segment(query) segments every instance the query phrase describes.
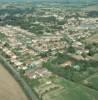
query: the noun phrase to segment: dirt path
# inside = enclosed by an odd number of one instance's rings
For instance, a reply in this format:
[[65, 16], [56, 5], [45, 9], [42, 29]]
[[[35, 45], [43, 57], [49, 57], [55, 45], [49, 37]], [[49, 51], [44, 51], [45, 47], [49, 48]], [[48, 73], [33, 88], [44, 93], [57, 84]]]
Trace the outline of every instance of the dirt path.
[[26, 96], [22, 90], [20, 86], [11, 75], [0, 63], [0, 100], [28, 100]]

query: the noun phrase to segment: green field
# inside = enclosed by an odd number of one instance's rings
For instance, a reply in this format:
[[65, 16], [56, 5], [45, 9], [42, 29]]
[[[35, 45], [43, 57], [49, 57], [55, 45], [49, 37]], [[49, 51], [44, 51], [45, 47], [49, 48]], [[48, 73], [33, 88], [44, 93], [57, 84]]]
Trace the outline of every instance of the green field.
[[[95, 90], [79, 84], [75, 83], [72, 82], [60, 77], [56, 76], [52, 76], [51, 78], [45, 78], [47, 79], [43, 78], [45, 79], [39, 79], [41, 83], [36, 86], [35, 85], [37, 93], [39, 91], [40, 91], [39, 95], [41, 95], [42, 100], [98, 100], [98, 92]], [[51, 81], [52, 83], [47, 85], [46, 83], [47, 81]], [[51, 88], [49, 89], [47, 91], [47, 88]], [[52, 88], [53, 87], [55, 88]], [[41, 93], [43, 94], [40, 94]]]
[[94, 57], [96, 59], [98, 59], [98, 54], [95, 54]]
[[98, 73], [96, 74], [94, 74], [94, 75], [90, 77], [83, 81], [85, 82], [86, 80], [87, 84], [86, 85], [96, 90], [98, 90]]
[[45, 99], [43, 100], [98, 100], [98, 92], [83, 86], [78, 84], [73, 83], [67, 80], [65, 80], [61, 78], [57, 78], [53, 81], [57, 84], [59, 84], [63, 86], [64, 88], [60, 90], [61, 89], [57, 90], [54, 90], [46, 93], [43, 98]]

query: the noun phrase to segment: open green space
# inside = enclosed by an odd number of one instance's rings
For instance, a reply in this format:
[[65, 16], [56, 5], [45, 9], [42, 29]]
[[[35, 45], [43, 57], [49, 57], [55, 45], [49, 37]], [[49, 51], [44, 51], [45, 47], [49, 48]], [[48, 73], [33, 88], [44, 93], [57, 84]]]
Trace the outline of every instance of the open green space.
[[69, 81], [59, 77], [53, 79], [53, 83], [54, 83], [61, 86], [62, 87], [64, 88], [53, 89], [55, 90], [50, 90], [50, 91], [45, 93], [42, 98], [44, 99], [42, 100], [97, 100], [98, 98], [98, 92], [89, 88], [83, 86], [78, 84], [73, 83]]
[[96, 74], [95, 74], [88, 78], [83, 81], [83, 83], [87, 86], [92, 88], [96, 90], [98, 90], [98, 73]]

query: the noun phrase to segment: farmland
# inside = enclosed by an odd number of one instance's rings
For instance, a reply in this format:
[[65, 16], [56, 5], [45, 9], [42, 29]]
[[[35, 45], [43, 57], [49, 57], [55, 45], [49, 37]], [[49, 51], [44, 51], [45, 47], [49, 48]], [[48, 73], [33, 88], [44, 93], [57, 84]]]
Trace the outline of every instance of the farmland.
[[98, 90], [98, 74], [97, 73], [88, 78], [84, 80], [84, 84], [89, 87], [91, 87], [96, 90]]
[[0, 63], [0, 99], [3, 100], [28, 100], [21, 88], [20, 86], [15, 80], [9, 73], [10, 72], [6, 71], [6, 70]]
[[[97, 100], [98, 99], [98, 95], [97, 91], [94, 90], [78, 84], [74, 83], [64, 79], [57, 76], [56, 77], [52, 77], [52, 81], [51, 85], [52, 87], [54, 83], [56, 87], [57, 85], [57, 88], [54, 88], [50, 90], [45, 92], [43, 96], [42, 95], [43, 100], [61, 100], [59, 99], [64, 100]], [[44, 88], [43, 91], [45, 89], [45, 85], [44, 84]]]

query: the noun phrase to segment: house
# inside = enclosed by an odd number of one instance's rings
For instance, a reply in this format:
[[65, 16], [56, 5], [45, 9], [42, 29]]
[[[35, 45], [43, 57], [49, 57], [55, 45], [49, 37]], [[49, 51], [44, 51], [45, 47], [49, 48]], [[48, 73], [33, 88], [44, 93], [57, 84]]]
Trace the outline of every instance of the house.
[[30, 79], [36, 79], [42, 77], [52, 76], [50, 75], [53, 73], [49, 72], [46, 68], [41, 68], [43, 67], [39, 68], [36, 68], [31, 70], [31, 69], [26, 71], [24, 75], [28, 77]]
[[73, 62], [69, 60], [70, 61], [66, 61], [62, 64], [60, 66], [64, 67], [71, 66]]

